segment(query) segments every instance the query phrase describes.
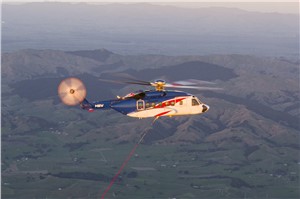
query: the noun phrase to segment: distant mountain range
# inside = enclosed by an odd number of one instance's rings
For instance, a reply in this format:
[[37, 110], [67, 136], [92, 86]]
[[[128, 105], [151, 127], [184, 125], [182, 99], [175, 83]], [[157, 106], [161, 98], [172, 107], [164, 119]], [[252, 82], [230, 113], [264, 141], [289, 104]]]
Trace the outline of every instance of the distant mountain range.
[[172, 55], [195, 54], [229, 54], [233, 53], [272, 56], [285, 56], [297, 58], [299, 50], [299, 15], [287, 14], [250, 12], [238, 9], [217, 7], [193, 9], [181, 8], [170, 6], [162, 6], [143, 3], [133, 4], [108, 4], [102, 5], [59, 3], [29, 3], [20, 5], [2, 4], [2, 51], [12, 51], [26, 48], [71, 50], [76, 49], [97, 49], [101, 46], [122, 54], [163, 54]]

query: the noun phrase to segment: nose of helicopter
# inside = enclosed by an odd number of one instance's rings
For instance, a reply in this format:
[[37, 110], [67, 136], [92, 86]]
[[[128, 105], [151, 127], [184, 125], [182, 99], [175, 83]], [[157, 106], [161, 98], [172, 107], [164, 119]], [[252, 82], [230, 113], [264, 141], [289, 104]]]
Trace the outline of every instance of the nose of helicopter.
[[202, 109], [203, 107], [202, 111], [203, 113], [208, 111], [209, 110], [209, 106], [204, 104], [203, 106], [202, 104]]

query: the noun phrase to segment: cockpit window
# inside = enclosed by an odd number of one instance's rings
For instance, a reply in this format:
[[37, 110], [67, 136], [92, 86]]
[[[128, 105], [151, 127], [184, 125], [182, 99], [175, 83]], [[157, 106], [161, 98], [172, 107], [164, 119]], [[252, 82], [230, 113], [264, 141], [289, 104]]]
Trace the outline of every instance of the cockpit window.
[[199, 103], [196, 99], [192, 99], [192, 106], [198, 106], [199, 104]]

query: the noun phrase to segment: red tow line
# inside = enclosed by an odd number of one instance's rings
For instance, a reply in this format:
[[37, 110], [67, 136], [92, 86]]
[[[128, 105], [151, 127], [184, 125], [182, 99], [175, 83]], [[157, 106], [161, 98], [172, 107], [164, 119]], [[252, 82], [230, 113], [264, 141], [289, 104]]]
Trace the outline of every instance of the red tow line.
[[101, 197], [101, 199], [104, 199], [106, 194], [107, 194], [107, 193], [111, 188], [117, 178], [129, 161], [134, 153], [136, 149], [139, 145], [145, 136], [147, 132], [146, 133], [145, 132], [139, 141], [134, 147], [129, 154], [123, 163], [118, 171], [112, 179], [110, 183], [107, 187], [103, 193]]

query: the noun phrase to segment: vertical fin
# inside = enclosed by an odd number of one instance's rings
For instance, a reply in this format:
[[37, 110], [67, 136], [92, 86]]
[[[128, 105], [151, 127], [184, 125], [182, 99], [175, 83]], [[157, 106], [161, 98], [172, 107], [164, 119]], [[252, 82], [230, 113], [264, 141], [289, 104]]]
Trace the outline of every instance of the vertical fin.
[[80, 104], [81, 108], [84, 109], [88, 110], [89, 109], [93, 108], [92, 104], [88, 102], [89, 101], [85, 98]]

